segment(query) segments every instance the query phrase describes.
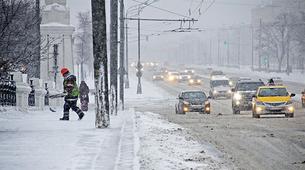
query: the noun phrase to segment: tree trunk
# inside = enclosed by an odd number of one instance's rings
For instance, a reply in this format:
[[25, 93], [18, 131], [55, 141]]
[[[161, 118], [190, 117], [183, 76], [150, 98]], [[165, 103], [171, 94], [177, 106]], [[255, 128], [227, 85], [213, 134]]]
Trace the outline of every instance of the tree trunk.
[[[108, 127], [110, 122], [109, 115], [109, 108], [108, 85], [108, 67], [107, 62], [108, 64], [107, 53], [107, 46], [106, 25], [106, 21], [105, 0], [91, 0], [92, 12], [92, 20], [93, 44], [94, 66], [94, 73], [96, 93], [95, 92], [96, 110], [96, 120], [95, 124], [97, 128], [101, 128]], [[101, 64], [103, 65], [101, 68]]]

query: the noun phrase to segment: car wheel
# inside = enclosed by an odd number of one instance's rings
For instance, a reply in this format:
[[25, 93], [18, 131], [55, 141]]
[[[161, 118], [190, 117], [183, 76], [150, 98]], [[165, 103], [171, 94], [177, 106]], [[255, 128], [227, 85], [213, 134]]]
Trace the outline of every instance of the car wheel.
[[293, 118], [294, 117], [294, 113], [288, 113], [284, 115], [286, 116], [284, 117], [289, 118]]
[[256, 109], [254, 108], [253, 107], [254, 111], [253, 109], [252, 111], [252, 117], [255, 118], [260, 118], [260, 115], [256, 114], [256, 112], [254, 110]]
[[240, 110], [236, 108], [233, 107], [233, 114], [240, 114]]

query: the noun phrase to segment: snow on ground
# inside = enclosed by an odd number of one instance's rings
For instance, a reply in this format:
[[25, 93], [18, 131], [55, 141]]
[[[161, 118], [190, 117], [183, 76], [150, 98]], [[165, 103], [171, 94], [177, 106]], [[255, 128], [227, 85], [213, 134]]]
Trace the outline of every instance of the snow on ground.
[[[62, 116], [60, 108], [57, 108], [58, 112], [53, 113], [47, 110], [43, 111], [35, 111], [27, 113], [23, 113], [10, 110], [6, 112], [0, 112], [0, 170], [16, 170], [20, 169], [33, 170], [47, 170], [52, 169], [56, 170], [67, 169], [71, 170], [115, 169], [133, 169], [134, 163], [135, 152], [129, 152], [130, 147], [125, 146], [121, 141], [125, 140], [127, 133], [129, 138], [133, 141], [134, 132], [133, 126], [130, 127], [129, 124], [133, 125], [133, 112], [120, 112], [118, 116], [111, 116], [111, 126], [106, 129], [96, 129], [94, 124], [95, 120], [95, 116], [93, 111], [88, 112], [82, 121], [78, 121], [75, 113], [70, 113], [70, 121], [59, 121], [58, 118]], [[124, 155], [124, 162], [119, 155]], [[128, 139], [129, 143], [133, 143]]]
[[188, 132], [187, 130], [178, 125], [169, 122], [161, 118], [160, 115], [149, 112], [141, 113], [138, 112], [136, 115], [138, 135], [140, 139], [140, 144], [141, 146], [138, 154], [140, 158], [141, 169], [149, 170], [156, 169], [168, 170], [177, 169], [224, 169], [221, 164], [213, 154], [209, 152], [207, 148], [198, 143]]
[[[147, 170], [160, 169], [164, 170], [181, 169], [228, 169], [222, 164], [217, 152], [216, 152], [214, 147], [208, 144], [204, 145], [196, 141], [186, 129], [176, 124], [171, 123], [163, 118], [158, 113], [146, 112], [136, 112], [136, 127], [137, 135], [139, 138], [139, 150], [138, 155], [140, 162], [140, 169]], [[136, 95], [137, 79], [131, 74], [130, 82], [131, 88], [126, 90], [126, 103], [131, 102], [135, 105], [149, 105], [151, 100], [157, 100], [161, 102], [165, 102], [170, 99], [170, 94], [142, 78], [142, 84], [145, 88], [142, 95]]]
[[170, 95], [165, 91], [164, 90], [159, 88], [153, 84], [147, 81], [146, 82], [144, 78], [143, 77], [141, 82], [142, 86], [142, 94], [136, 94], [137, 90], [137, 86], [138, 82], [136, 77], [134, 75], [130, 75], [130, 79], [129, 81], [131, 89], [126, 89], [125, 93], [126, 97], [126, 100], [130, 102], [137, 101], [144, 99], [146, 100], [144, 101], [155, 100], [164, 100], [168, 99]]
[[[103, 129], [95, 129], [95, 115], [93, 106], [86, 114], [83, 120], [79, 121], [77, 116], [74, 112], [70, 111], [70, 121], [61, 121], [57, 120], [62, 116], [62, 107], [56, 108], [57, 112], [50, 112], [46, 106], [45, 111], [37, 111], [31, 110], [26, 113], [22, 112], [18, 112], [13, 108], [0, 108], [0, 170], [76, 170], [115, 169], [115, 170], [142, 169], [221, 169], [221, 165], [213, 153], [208, 151], [208, 146], [204, 146], [195, 141], [187, 131], [181, 127], [161, 118], [158, 114], [150, 113], [135, 113], [134, 109], [130, 108], [125, 111], [119, 111], [118, 116], [111, 116], [111, 123], [110, 127]], [[153, 99], [167, 100], [168, 94], [155, 86], [144, 80], [142, 82], [145, 90], [143, 95], [136, 95], [136, 78], [131, 78], [131, 88], [126, 91], [127, 102], [148, 102]]]

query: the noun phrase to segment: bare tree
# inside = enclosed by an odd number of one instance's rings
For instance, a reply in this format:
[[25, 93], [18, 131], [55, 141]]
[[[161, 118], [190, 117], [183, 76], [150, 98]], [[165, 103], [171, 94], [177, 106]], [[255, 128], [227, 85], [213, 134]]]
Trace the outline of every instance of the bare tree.
[[86, 12], [79, 12], [77, 17], [78, 19], [78, 30], [75, 36], [76, 40], [76, 54], [77, 52], [76, 58], [76, 62], [81, 65], [81, 80], [84, 80], [87, 75], [84, 72], [84, 65], [86, 65], [89, 72], [92, 72], [92, 67], [90, 67], [93, 63], [92, 44], [92, 26], [91, 15], [90, 11]]
[[2, 74], [7, 74], [8, 71], [19, 70], [20, 68], [31, 75], [34, 75], [36, 70], [32, 69], [36, 65], [33, 61], [37, 60], [37, 48], [40, 49], [40, 36], [36, 32], [37, 25], [40, 21], [40, 17], [37, 17], [36, 12], [36, 5], [35, 1], [13, 0], [8, 1], [6, 0], [0, 0], [0, 8], [1, 10], [0, 17], [0, 69]]
[[[269, 23], [264, 23], [261, 28], [261, 38], [260, 36], [262, 42], [261, 47], [257, 47], [262, 49], [262, 54], [265, 54], [267, 58], [268, 64], [273, 57], [277, 60], [277, 71], [280, 72], [282, 71], [283, 64], [285, 57], [287, 60], [287, 64], [289, 67], [289, 54], [290, 44], [292, 39], [290, 38], [291, 36], [292, 29], [291, 24], [292, 22], [291, 18], [294, 18], [286, 13], [281, 13], [281, 14], [277, 16], [275, 22]], [[289, 69], [287, 66], [287, 70]]]

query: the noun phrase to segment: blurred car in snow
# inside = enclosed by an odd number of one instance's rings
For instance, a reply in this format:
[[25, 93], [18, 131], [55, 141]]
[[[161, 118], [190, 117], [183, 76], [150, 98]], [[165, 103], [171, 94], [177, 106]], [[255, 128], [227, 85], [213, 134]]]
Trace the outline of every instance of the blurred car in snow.
[[257, 90], [260, 86], [264, 86], [264, 84], [262, 81], [258, 80], [239, 80], [236, 84], [236, 85], [232, 90], [233, 93], [232, 98], [232, 106], [233, 114], [240, 114], [241, 111], [251, 110], [252, 108], [252, 98], [255, 94]]
[[186, 72], [180, 72], [180, 73], [178, 81], [183, 82], [183, 81], [187, 81], [192, 78], [192, 75]]
[[188, 81], [188, 85], [192, 86], [193, 85], [201, 85], [202, 83], [202, 78], [201, 77], [196, 75], [197, 76], [194, 76], [190, 79]]
[[191, 75], [195, 74], [195, 70], [191, 68], [187, 68], [183, 71], [186, 73]]
[[216, 76], [224, 76], [224, 73], [221, 71], [212, 71], [210, 75], [210, 79], [212, 79]]
[[164, 76], [162, 72], [154, 72], [152, 77], [153, 79], [153, 81], [160, 81], [164, 80]]
[[232, 93], [231, 88], [229, 84], [229, 79], [227, 77], [223, 76], [216, 76], [214, 75], [210, 80], [210, 93], [209, 91], [210, 96], [214, 99], [220, 98], [220, 97], [229, 99], [230, 98]]
[[184, 91], [180, 93], [178, 97], [178, 102], [175, 106], [176, 115], [177, 114], [184, 114], [188, 112], [199, 112], [200, 114], [207, 113], [205, 114], [210, 114], [211, 109], [209, 99], [203, 91]]
[[179, 75], [179, 72], [168, 71], [168, 72], [165, 78], [166, 78], [166, 80], [170, 82], [174, 82], [178, 81], [180, 73]]

